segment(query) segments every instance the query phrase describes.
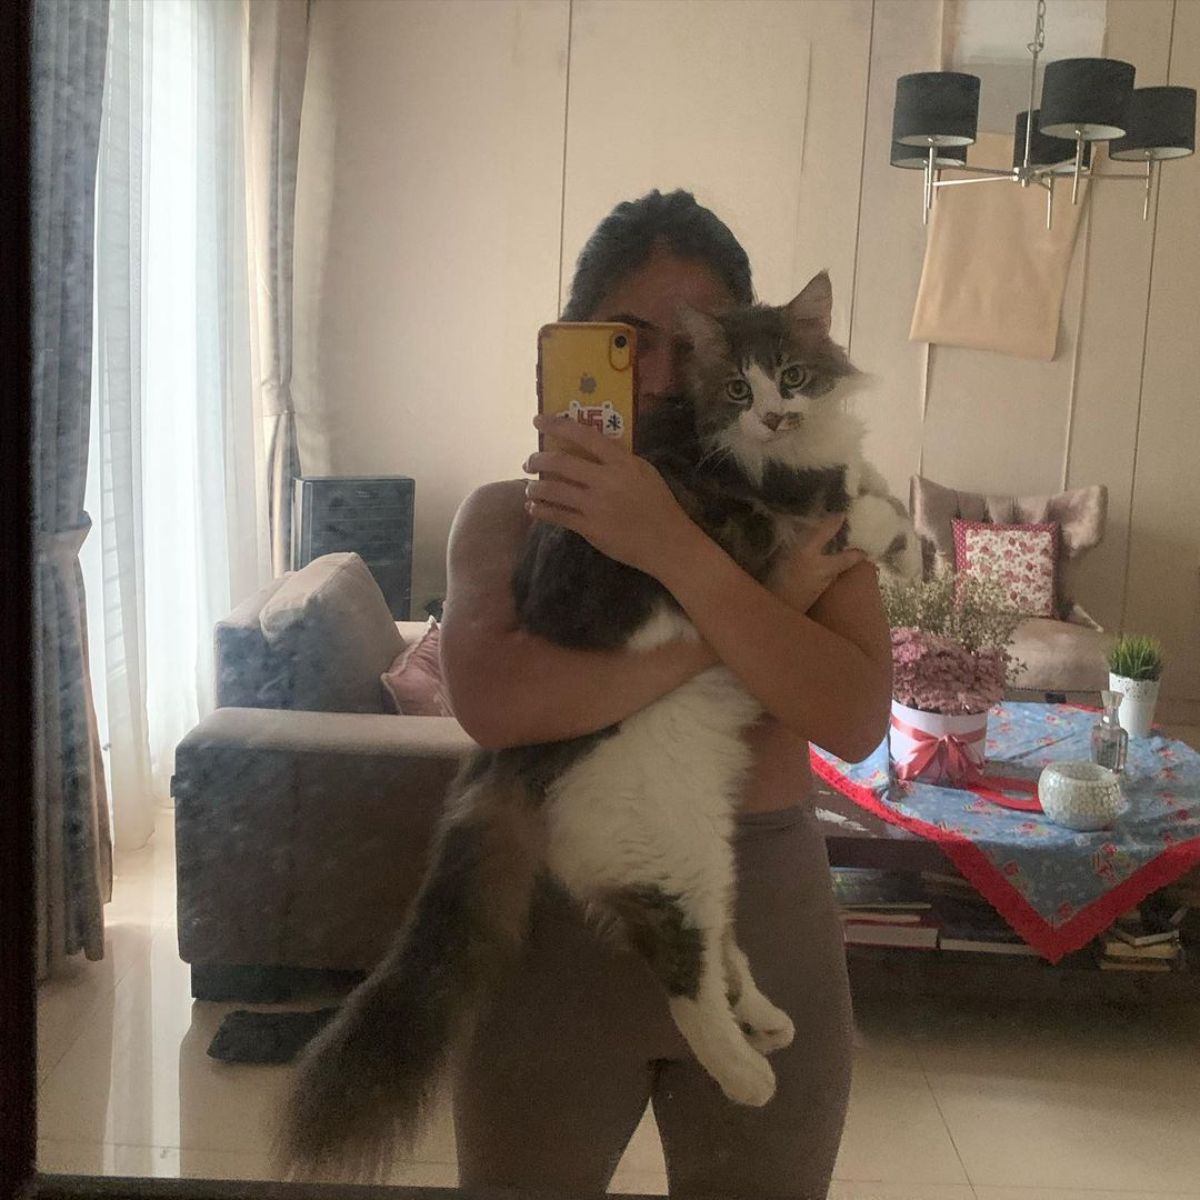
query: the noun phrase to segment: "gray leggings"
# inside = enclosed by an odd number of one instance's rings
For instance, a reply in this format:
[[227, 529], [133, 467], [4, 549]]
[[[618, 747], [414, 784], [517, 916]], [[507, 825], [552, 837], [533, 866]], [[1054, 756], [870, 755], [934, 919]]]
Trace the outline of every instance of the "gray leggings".
[[597, 940], [566, 895], [544, 886], [535, 904], [532, 934], [520, 967], [490, 1002], [459, 1072], [454, 1103], [461, 1186], [554, 1191], [573, 1196], [603, 1193], [649, 1099], [662, 1139], [671, 1196], [825, 1200], [843, 1127], [850, 1082], [852, 1019], [844, 951], [822, 833], [808, 806], [739, 817], [736, 846], [739, 881], [735, 929], [762, 992], [791, 1016], [797, 1030], [793, 1045], [770, 1056], [779, 1083], [775, 1098], [760, 1110], [733, 1105], [695, 1062], [669, 1016], [664, 992], [638, 957]]

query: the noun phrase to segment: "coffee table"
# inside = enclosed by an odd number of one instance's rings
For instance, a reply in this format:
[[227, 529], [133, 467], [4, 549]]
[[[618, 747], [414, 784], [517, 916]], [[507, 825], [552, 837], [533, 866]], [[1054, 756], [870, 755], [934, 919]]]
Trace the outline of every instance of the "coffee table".
[[[857, 992], [892, 994], [896, 991], [998, 997], [1094, 1000], [1100, 998], [1123, 1002], [1195, 1000], [1200, 991], [1200, 971], [1195, 969], [1158, 974], [1099, 971], [1087, 947], [1071, 953], [1053, 965], [1039, 958], [939, 951], [935, 952], [851, 945], [847, 948], [852, 981]], [[918, 873], [922, 871], [960, 873], [937, 843], [882, 820], [815, 775], [813, 803], [822, 828], [831, 865]], [[1188, 874], [1190, 878], [1200, 877], [1200, 866]], [[1200, 922], [1191, 922], [1195, 938]]]
[[957, 872], [956, 868], [936, 844], [889, 823], [862, 808], [814, 775], [814, 806], [823, 831], [831, 866], [883, 870]]

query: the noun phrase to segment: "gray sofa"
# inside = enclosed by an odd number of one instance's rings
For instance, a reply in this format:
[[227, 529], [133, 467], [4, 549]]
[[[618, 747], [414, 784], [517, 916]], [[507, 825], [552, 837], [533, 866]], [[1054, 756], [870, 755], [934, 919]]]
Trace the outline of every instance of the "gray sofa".
[[272, 1000], [313, 983], [313, 972], [359, 972], [370, 968], [387, 947], [418, 887], [447, 785], [473, 742], [452, 717], [402, 717], [385, 711], [380, 675], [424, 625], [393, 622], [378, 587], [358, 555], [335, 553], [279, 579], [237, 608], [216, 630], [217, 709], [197, 725], [177, 748], [172, 790], [175, 803], [179, 952], [191, 966], [193, 995], [210, 999]]

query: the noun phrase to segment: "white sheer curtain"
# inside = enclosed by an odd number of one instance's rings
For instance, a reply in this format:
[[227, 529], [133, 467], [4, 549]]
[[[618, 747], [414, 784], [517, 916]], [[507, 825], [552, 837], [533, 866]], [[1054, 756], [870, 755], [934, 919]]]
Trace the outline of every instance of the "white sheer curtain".
[[92, 675], [109, 776], [116, 845], [127, 849], [142, 845], [152, 831], [156, 808], [168, 801], [174, 746], [213, 704], [212, 628], [217, 620], [270, 576], [260, 418], [255, 414], [250, 355], [250, 278], [247, 251], [242, 107], [246, 36], [246, 8], [233, 0], [113, 0], [97, 185], [95, 372], [87, 507], [97, 530], [80, 555], [87, 582]]

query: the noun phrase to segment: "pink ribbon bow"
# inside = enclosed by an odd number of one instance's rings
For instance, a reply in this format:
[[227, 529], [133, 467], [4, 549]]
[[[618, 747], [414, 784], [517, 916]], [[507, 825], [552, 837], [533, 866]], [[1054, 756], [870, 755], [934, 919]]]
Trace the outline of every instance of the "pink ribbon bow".
[[901, 721], [893, 715], [890, 722], [893, 727], [917, 743], [906, 762], [897, 762], [897, 775], [900, 780], [907, 781], [919, 778], [933, 762], [937, 769], [936, 778], [975, 783], [983, 776], [980, 768], [967, 752], [967, 746], [985, 739], [987, 729], [981, 729], [965, 735], [944, 734], [939, 737]]

